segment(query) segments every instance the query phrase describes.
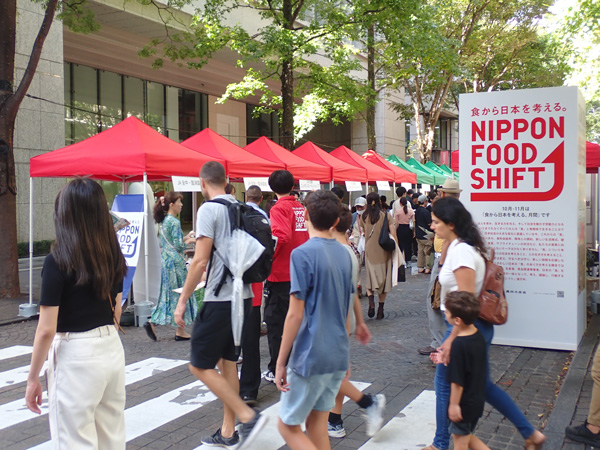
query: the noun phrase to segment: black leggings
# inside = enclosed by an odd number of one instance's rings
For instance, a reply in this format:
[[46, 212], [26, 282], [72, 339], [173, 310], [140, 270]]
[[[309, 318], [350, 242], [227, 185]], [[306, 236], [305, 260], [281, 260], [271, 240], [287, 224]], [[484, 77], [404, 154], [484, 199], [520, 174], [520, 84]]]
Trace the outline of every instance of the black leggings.
[[410, 262], [412, 257], [413, 252], [412, 248], [413, 234], [413, 230], [411, 230], [408, 224], [400, 224], [397, 228], [397, 235], [399, 248], [403, 251], [406, 262]]

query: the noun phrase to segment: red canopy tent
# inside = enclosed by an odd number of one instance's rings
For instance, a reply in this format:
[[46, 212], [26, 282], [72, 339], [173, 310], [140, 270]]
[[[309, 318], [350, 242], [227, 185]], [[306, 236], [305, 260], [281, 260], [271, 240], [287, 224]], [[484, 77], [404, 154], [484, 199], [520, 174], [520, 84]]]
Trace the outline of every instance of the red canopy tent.
[[394, 182], [394, 173], [390, 170], [370, 162], [363, 158], [353, 151], [345, 146], [340, 146], [331, 152], [330, 155], [335, 157], [349, 164], [360, 168], [364, 168], [367, 172], [367, 179], [372, 182], [379, 181]]
[[203, 164], [212, 159], [190, 150], [164, 136], [135, 117], [129, 117], [109, 129], [75, 144], [30, 158], [30, 177], [64, 177], [87, 176], [96, 179], [112, 181], [141, 181], [146, 173], [147, 180], [169, 180], [172, 175], [197, 177]]
[[451, 156], [451, 169], [454, 173], [459, 171], [459, 150], [455, 150], [457, 151], [452, 151]]
[[311, 142], [307, 142], [292, 152], [292, 153], [302, 158], [319, 165], [329, 167], [332, 172], [332, 180], [340, 182], [349, 181], [354, 181], [367, 182], [367, 177], [366, 170], [362, 168], [346, 163], [332, 156]]
[[392, 164], [387, 161], [373, 150], [369, 150], [363, 154], [361, 157], [372, 163], [388, 169], [394, 171], [394, 181], [397, 183], [408, 183], [415, 184], [417, 183], [416, 174], [400, 168]]
[[595, 143], [590, 142], [586, 142], [586, 173], [590, 173], [597, 174], [600, 167], [600, 145]]
[[313, 163], [292, 153], [266, 137], [261, 137], [243, 148], [256, 156], [257, 156], [278, 164], [283, 164], [286, 170], [291, 172], [296, 180], [315, 180], [320, 182], [327, 183], [331, 181], [331, 169], [325, 166]]
[[268, 177], [273, 171], [286, 168], [283, 163], [276, 163], [257, 156], [236, 145], [209, 128], [206, 128], [193, 136], [182, 142], [182, 145], [194, 151], [209, 157], [210, 160], [224, 161], [224, 165], [228, 176], [233, 178], [256, 177]]

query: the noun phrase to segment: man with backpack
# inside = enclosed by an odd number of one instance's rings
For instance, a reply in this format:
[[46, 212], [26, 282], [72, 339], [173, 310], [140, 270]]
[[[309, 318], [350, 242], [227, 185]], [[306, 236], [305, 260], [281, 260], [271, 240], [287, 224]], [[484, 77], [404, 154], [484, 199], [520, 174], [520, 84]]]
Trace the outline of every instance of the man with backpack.
[[[231, 448], [241, 442], [237, 450], [247, 449], [265, 424], [267, 418], [246, 405], [239, 396], [239, 383], [236, 364], [240, 352], [234, 346], [231, 321], [231, 309], [233, 293], [233, 280], [228, 270], [229, 261], [227, 248], [223, 248], [230, 237], [231, 231], [230, 207], [219, 203], [223, 201], [238, 204], [233, 196], [225, 193], [226, 180], [224, 167], [220, 163], [212, 161], [203, 165], [200, 173], [202, 194], [210, 200], [200, 207], [197, 214], [196, 243], [196, 251], [175, 312], [175, 320], [177, 324], [183, 323], [183, 317], [188, 299], [201, 279], [203, 272], [208, 267], [204, 304], [195, 322], [192, 334], [190, 371], [208, 387], [224, 404], [224, 415], [222, 427], [210, 436], [201, 439], [204, 444]], [[244, 316], [250, 315], [252, 291], [249, 283], [245, 281], [243, 289], [244, 307]], [[241, 439], [235, 428], [236, 415], [241, 422]], [[218, 365], [220, 372], [214, 368]]]
[[304, 207], [290, 194], [294, 185], [294, 177], [288, 170], [276, 170], [269, 176], [269, 185], [277, 197], [277, 201], [270, 211], [271, 227], [273, 234], [277, 242], [273, 259], [272, 269], [265, 285], [265, 300], [264, 319], [267, 325], [267, 334], [270, 356], [265, 381], [274, 382], [276, 366], [281, 344], [284, 324], [289, 307], [290, 289], [290, 257], [292, 250], [304, 243], [308, 240], [308, 232], [304, 217]]

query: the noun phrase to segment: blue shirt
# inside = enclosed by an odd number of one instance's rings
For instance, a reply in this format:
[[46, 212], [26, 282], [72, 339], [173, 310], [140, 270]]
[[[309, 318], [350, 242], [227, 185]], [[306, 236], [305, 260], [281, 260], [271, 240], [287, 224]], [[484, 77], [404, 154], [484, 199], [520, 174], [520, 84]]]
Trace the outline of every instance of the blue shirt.
[[352, 266], [350, 256], [345, 248], [334, 239], [312, 238], [292, 251], [290, 269], [291, 282], [290, 293], [304, 301], [304, 316], [294, 343], [288, 366], [291, 370], [304, 377], [347, 370], [349, 358], [348, 337], [346, 328], [349, 306], [348, 300], [354, 289], [352, 285]]
[[270, 221], [268, 216], [266, 212], [261, 209], [258, 205], [252, 202], [246, 202], [246, 205], [251, 207], [261, 213], [269, 222], [270, 225]]

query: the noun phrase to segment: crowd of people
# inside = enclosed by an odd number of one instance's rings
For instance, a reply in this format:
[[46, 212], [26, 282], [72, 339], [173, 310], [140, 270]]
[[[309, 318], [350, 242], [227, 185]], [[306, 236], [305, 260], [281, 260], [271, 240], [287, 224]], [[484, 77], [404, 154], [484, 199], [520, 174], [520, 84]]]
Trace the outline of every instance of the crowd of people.
[[[489, 352], [494, 326], [480, 318], [478, 297], [483, 285], [487, 248], [480, 232], [461, 200], [457, 181], [451, 179], [427, 195], [398, 187], [396, 199], [390, 204], [376, 192], [355, 199], [353, 211], [342, 203], [345, 193], [341, 188], [311, 192], [301, 202], [292, 173], [284, 170], [273, 171], [268, 182], [277, 200], [265, 202], [259, 186], [246, 189], [246, 205], [263, 215], [276, 243], [270, 273], [264, 282], [243, 284], [244, 321], [241, 351], [234, 343], [231, 312], [233, 285], [227, 248], [232, 233], [228, 205], [236, 203], [234, 186], [227, 184], [224, 166], [210, 161], [200, 171], [202, 193], [206, 200], [197, 211], [196, 229], [184, 236], [178, 217], [182, 207], [182, 194], [167, 192], [155, 205], [154, 216], [162, 249], [160, 294], [145, 329], [151, 340], [157, 340], [156, 325], [173, 326], [176, 341], [191, 341], [190, 371], [224, 403], [221, 427], [201, 440], [208, 446], [248, 449], [268, 419], [255, 408], [261, 382], [260, 346], [261, 324], [265, 321], [269, 353], [264, 379], [281, 390], [278, 429], [291, 449], [330, 449], [329, 439], [346, 436], [341, 415], [344, 396], [349, 398], [365, 411], [367, 436], [374, 436], [382, 426], [386, 400], [384, 395], [363, 394], [349, 382], [349, 338], [352, 334], [365, 345], [371, 337], [359, 299], [364, 292], [368, 299], [366, 317], [383, 320], [386, 297], [398, 280], [399, 266], [408, 267], [416, 254], [416, 273], [432, 277], [425, 295], [431, 345], [417, 350], [435, 363], [436, 429], [434, 441], [426, 450], [449, 450], [451, 435], [456, 449], [488, 449], [473, 433], [486, 401], [509, 419], [523, 436], [526, 450], [541, 449], [546, 437], [533, 427], [507, 394], [489, 379]], [[59, 448], [125, 449], [124, 407], [125, 403], [124, 356], [118, 333], [125, 263], [117, 241], [101, 187], [90, 179], [75, 179], [59, 192], [55, 206], [56, 244], [44, 263], [40, 312], [26, 394], [28, 408], [39, 413], [43, 395], [39, 372], [48, 357], [50, 431]], [[183, 250], [193, 242], [196, 251], [187, 265]], [[437, 288], [439, 305], [431, 301]], [[236, 364], [242, 360], [239, 378]], [[384, 245], [391, 240], [394, 251]], [[183, 286], [181, 295], [172, 291]]]

